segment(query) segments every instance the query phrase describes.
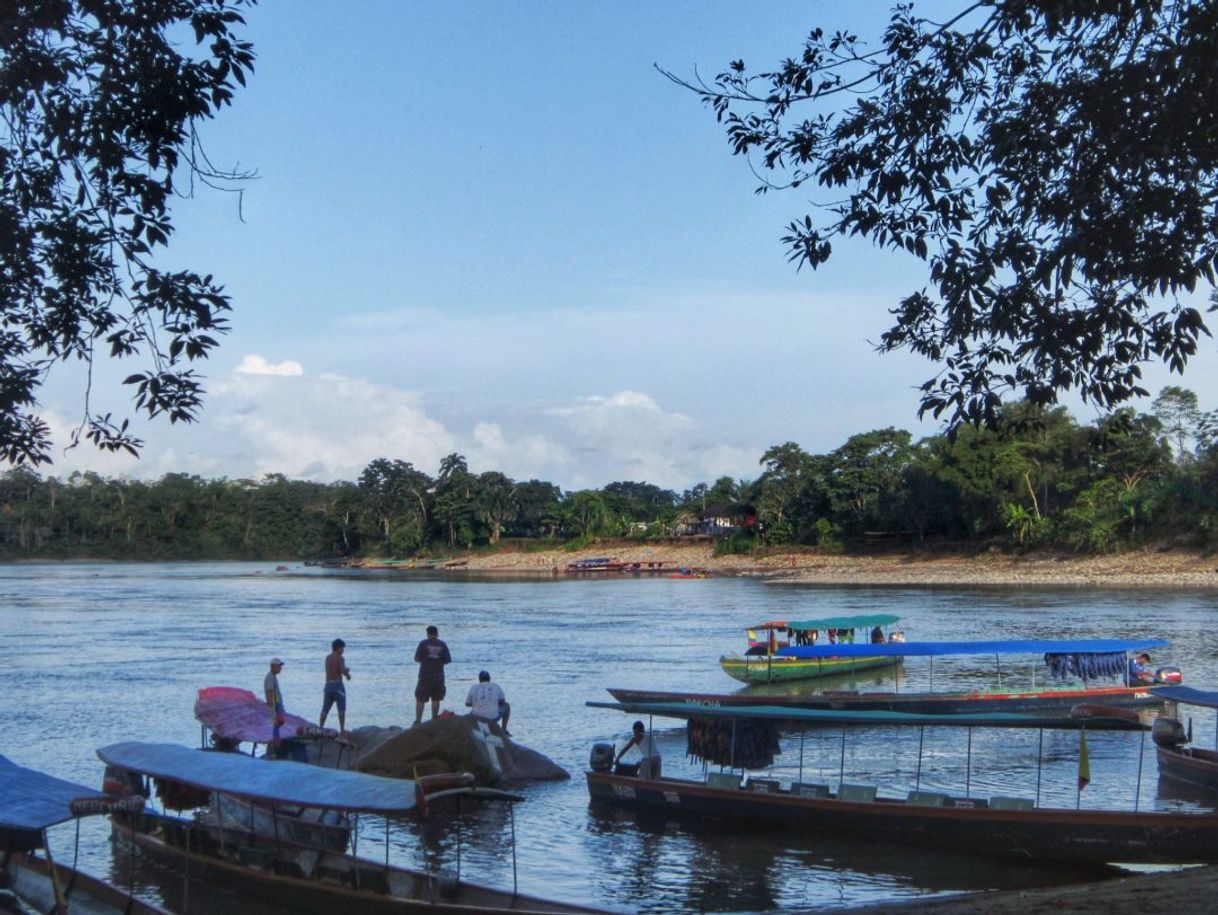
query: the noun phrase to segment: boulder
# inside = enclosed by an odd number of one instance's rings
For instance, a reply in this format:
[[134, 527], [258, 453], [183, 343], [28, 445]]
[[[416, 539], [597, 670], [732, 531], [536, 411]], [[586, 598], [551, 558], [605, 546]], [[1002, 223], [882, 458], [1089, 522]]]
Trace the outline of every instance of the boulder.
[[466, 715], [440, 717], [405, 730], [397, 728], [362, 728], [345, 735], [350, 745], [350, 758], [345, 767], [388, 777], [407, 778], [444, 772], [472, 772], [479, 786], [512, 787], [534, 782], [567, 779], [570, 774], [542, 754], [516, 743], [495, 723]]

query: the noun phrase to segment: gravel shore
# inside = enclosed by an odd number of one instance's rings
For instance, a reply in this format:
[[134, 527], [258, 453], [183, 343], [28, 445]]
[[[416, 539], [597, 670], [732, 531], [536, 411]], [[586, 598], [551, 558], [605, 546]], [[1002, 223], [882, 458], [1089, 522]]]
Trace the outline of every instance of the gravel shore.
[[1218, 588], [1218, 557], [1180, 550], [1148, 550], [1096, 557], [1013, 555], [993, 551], [972, 555], [949, 555], [914, 553], [889, 553], [882, 555], [846, 556], [804, 552], [776, 553], [763, 557], [734, 555], [714, 557], [710, 545], [652, 545], [648, 546], [603, 547], [586, 551], [504, 552], [460, 557], [470, 572], [512, 574], [561, 574], [570, 562], [596, 556], [610, 556], [621, 561], [660, 562], [675, 571], [679, 567], [700, 569], [716, 575], [747, 575], [803, 583], [879, 585], [984, 585], [1007, 586], [1035, 585], [1172, 588]]

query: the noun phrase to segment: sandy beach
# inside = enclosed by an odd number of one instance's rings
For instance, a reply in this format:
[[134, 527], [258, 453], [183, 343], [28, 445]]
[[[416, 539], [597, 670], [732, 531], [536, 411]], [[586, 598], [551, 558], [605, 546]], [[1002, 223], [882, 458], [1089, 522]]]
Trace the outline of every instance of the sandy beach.
[[716, 575], [760, 576], [776, 580], [805, 583], [914, 586], [936, 585], [1051, 586], [1173, 588], [1218, 588], [1218, 557], [1182, 550], [1146, 550], [1099, 557], [1060, 556], [1039, 554], [1015, 555], [993, 550], [972, 555], [907, 552], [844, 556], [807, 551], [775, 552], [760, 556], [733, 555], [714, 557], [711, 545], [608, 545], [576, 552], [561, 551], [484, 553], [458, 557], [469, 571], [484, 573], [525, 574], [561, 573], [570, 562], [604, 555], [626, 562], [659, 562], [674, 570], [681, 567], [701, 569]]

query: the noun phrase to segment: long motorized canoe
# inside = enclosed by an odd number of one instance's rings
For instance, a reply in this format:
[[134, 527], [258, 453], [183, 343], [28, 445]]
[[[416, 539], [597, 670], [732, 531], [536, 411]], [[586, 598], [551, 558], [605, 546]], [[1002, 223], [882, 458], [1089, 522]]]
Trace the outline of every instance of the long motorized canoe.
[[[322, 848], [295, 844], [277, 836], [264, 841], [163, 812], [145, 810], [137, 815], [112, 817], [114, 835], [122, 845], [150, 855], [191, 877], [219, 881], [231, 890], [301, 912], [434, 913], [503, 912], [586, 913], [606, 910], [546, 899], [469, 882], [461, 878], [459, 854], [456, 873], [417, 871]], [[472, 787], [459, 779], [451, 789], [423, 793], [416, 781], [318, 767], [286, 760], [268, 760], [230, 752], [211, 752], [172, 745], [129, 742], [106, 746], [96, 751], [111, 772], [123, 772], [156, 781], [161, 793], [175, 796], [174, 810], [208, 805], [212, 795], [223, 794], [262, 806], [274, 817], [283, 808], [303, 808], [379, 816], [391, 821], [417, 816], [424, 804], [448, 796], [517, 801], [520, 797], [492, 789]]]
[[[1190, 812], [1178, 810], [1121, 810], [1054, 807], [1041, 805], [1039, 761], [1035, 797], [1016, 797], [1004, 794], [921, 790], [919, 781], [907, 795], [882, 796], [877, 785], [852, 781], [846, 769], [846, 734], [844, 730], [837, 784], [804, 782], [802, 739], [798, 775], [783, 778], [746, 776], [737, 768], [764, 768], [770, 763], [715, 760], [726, 741], [734, 746], [739, 732], [752, 731], [747, 742], [756, 744], [757, 729], [780, 723], [789, 726], [857, 720], [882, 726], [1083, 728], [1128, 727], [1146, 730], [1147, 726], [1128, 710], [1087, 707], [1066, 718], [1008, 714], [923, 716], [886, 712], [843, 712], [781, 708], [699, 708], [678, 703], [670, 706], [617, 706], [620, 710], [689, 720], [691, 754], [730, 767], [731, 771], [710, 771], [704, 780], [636, 775], [616, 768], [605, 744], [594, 748], [586, 778], [591, 799], [636, 808], [662, 810], [666, 816], [683, 815], [734, 820], [748, 827], [778, 827], [806, 837], [852, 837], [868, 841], [901, 843], [973, 854], [1085, 863], [1218, 863], [1218, 811]], [[695, 747], [694, 724], [719, 727], [713, 739]], [[1084, 730], [1080, 735], [1079, 792], [1083, 783], [1086, 741]], [[923, 749], [919, 739], [916, 772], [922, 771]]]
[[778, 651], [818, 655], [823, 660], [863, 660], [878, 652], [888, 660], [915, 657], [930, 658], [932, 684], [935, 657], [994, 656], [998, 679], [1002, 682], [1002, 657], [1024, 655], [1043, 660], [1044, 675], [1040, 682], [1022, 690], [1000, 686], [992, 689], [957, 691], [824, 690], [797, 694], [776, 694], [762, 690], [722, 693], [612, 687], [608, 691], [621, 702], [681, 702], [695, 705], [744, 707], [762, 705], [847, 711], [881, 711], [949, 715], [982, 712], [1007, 712], [1065, 714], [1074, 706], [1085, 703], [1138, 708], [1161, 706], [1171, 698], [1164, 690], [1181, 679], [1177, 668], [1160, 667], [1154, 684], [1127, 682], [1128, 656], [1143, 649], [1168, 646], [1165, 640], [1076, 639], [1068, 640], [1014, 640], [946, 642], [891, 642], [884, 644], [782, 647]]

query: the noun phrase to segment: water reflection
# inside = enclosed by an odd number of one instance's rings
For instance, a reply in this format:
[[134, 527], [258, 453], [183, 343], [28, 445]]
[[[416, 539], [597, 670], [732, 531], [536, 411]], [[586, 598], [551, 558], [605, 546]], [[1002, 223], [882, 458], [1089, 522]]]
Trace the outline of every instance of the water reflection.
[[[589, 803], [589, 835], [640, 888], [652, 885], [660, 896], [680, 896], [682, 908], [692, 911], [762, 911], [832, 905], [852, 905], [871, 896], [881, 886], [887, 898], [913, 899], [931, 894], [1060, 885], [1123, 876], [1129, 872], [1110, 866], [1058, 865], [951, 853], [856, 839], [795, 835], [791, 830], [753, 829], [735, 822], [676, 817], [654, 810], [636, 810], [596, 801]], [[655, 839], [686, 840], [699, 853], [675, 868], [665, 861], [664, 844]]]

